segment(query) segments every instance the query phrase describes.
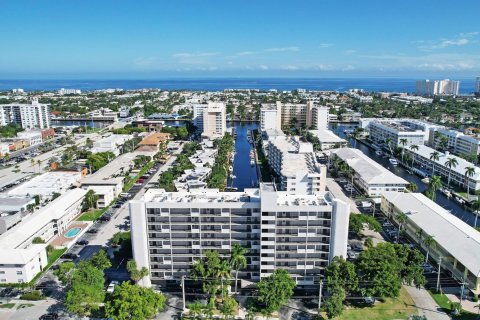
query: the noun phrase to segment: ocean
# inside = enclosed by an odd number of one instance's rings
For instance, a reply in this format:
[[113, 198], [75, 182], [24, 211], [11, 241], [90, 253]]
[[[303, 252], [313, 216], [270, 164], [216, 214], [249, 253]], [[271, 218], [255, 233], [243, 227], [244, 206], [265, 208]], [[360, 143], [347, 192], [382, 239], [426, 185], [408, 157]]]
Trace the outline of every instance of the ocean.
[[[300, 88], [310, 90], [323, 90], [344, 91], [355, 88], [377, 92], [382, 91], [415, 93], [415, 78], [181, 78], [173, 79], [141, 80], [0, 80], [0, 90], [10, 90], [16, 88], [22, 88], [27, 91], [44, 90], [53, 91], [61, 88], [72, 89], [79, 89], [83, 91], [91, 91], [101, 89], [109, 89], [113, 88], [130, 89], [157, 88], [167, 90], [189, 90], [222, 91], [226, 89], [253, 89], [266, 90], [270, 89], [285, 90], [291, 90]], [[474, 77], [470, 79], [460, 79], [460, 94], [469, 94], [474, 92]]]

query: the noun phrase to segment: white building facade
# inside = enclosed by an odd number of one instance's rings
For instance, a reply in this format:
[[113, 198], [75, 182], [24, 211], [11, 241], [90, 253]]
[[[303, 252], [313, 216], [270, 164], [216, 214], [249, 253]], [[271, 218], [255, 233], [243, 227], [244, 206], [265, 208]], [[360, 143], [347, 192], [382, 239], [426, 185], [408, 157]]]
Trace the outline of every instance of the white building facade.
[[5, 125], [11, 123], [19, 125], [24, 129], [37, 128], [43, 129], [50, 127], [50, 104], [43, 104], [39, 103], [37, 98], [34, 97], [31, 104], [20, 104], [16, 103], [0, 105], [0, 125]]
[[416, 83], [416, 93], [423, 96], [446, 95], [458, 95], [459, 93], [460, 82], [458, 81], [447, 79], [442, 80], [418, 80]]
[[260, 189], [247, 189], [243, 192], [219, 192], [213, 189], [207, 189], [196, 192], [166, 192], [162, 189], [149, 189], [143, 199], [130, 201], [130, 210], [132, 229], [133, 256], [138, 265], [149, 269], [149, 276], [143, 280], [142, 284], [147, 286], [152, 284], [162, 286], [179, 283], [181, 276], [187, 275], [193, 263], [204, 256], [206, 250], [217, 250], [221, 256], [229, 257], [233, 243], [239, 243], [248, 249], [247, 260], [247, 267], [239, 272], [239, 279], [255, 282], [269, 275], [277, 268], [287, 269], [300, 286], [318, 286], [319, 276], [334, 256], [346, 256], [346, 251], [350, 208], [347, 204], [335, 199], [328, 193], [316, 195], [292, 195], [285, 192], [275, 191], [273, 185], [261, 184]]

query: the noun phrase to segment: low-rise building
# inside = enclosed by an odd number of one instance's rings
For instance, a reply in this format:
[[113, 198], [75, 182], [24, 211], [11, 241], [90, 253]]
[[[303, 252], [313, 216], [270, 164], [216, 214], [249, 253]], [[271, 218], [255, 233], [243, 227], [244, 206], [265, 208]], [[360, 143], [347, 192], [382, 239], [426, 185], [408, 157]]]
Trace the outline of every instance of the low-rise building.
[[[431, 260], [441, 263], [442, 270], [449, 270], [459, 281], [467, 283], [468, 287], [477, 293], [480, 291], [480, 246], [480, 233], [439, 205], [422, 194], [418, 193], [403, 193], [387, 192], [382, 194], [381, 210], [395, 221], [399, 214], [404, 214], [407, 218], [404, 229], [408, 236], [416, 241], [419, 246], [425, 251], [428, 249]], [[436, 245], [426, 249], [423, 239], [428, 236], [432, 236]]]
[[8, 195], [13, 196], [32, 196], [39, 195], [44, 200], [52, 198], [54, 194], [61, 194], [68, 190], [82, 178], [81, 172], [71, 171], [51, 171], [42, 174], [31, 179], [8, 191]]
[[395, 191], [404, 192], [409, 184], [409, 182], [391, 172], [367, 156], [361, 150], [350, 148], [342, 148], [331, 151], [331, 164], [338, 160], [345, 162], [353, 171], [353, 183], [358, 187], [366, 194], [371, 197], [378, 196], [387, 191]]
[[320, 145], [320, 149], [324, 151], [324, 150], [328, 150], [333, 148], [337, 148], [344, 147], [348, 144], [346, 140], [341, 138], [330, 130], [326, 129], [321, 130], [321, 129], [317, 130], [309, 130], [309, 131], [312, 135], [318, 139]]
[[[480, 190], [480, 168], [476, 166], [472, 163], [464, 159], [454, 155], [447, 151], [443, 153], [424, 145], [420, 145], [416, 151], [409, 148], [405, 148], [405, 153], [410, 155], [413, 161], [413, 165], [419, 167], [421, 171], [423, 171], [425, 175], [438, 175], [456, 185], [466, 188], [468, 182], [470, 190]], [[449, 168], [446, 164], [449, 158], [455, 159], [457, 164]], [[472, 176], [466, 176], [465, 173], [468, 168], [473, 168], [474, 172]], [[438, 160], [433, 158], [432, 155], [434, 152], [438, 153]]]
[[446, 143], [445, 148], [457, 154], [470, 155], [480, 155], [480, 141], [477, 137], [466, 135], [464, 133], [454, 130], [437, 128], [432, 130], [429, 140], [429, 145], [434, 148], [438, 149], [442, 147], [442, 137]]
[[17, 133], [17, 137], [23, 140], [24, 140], [28, 141], [28, 145], [31, 146], [37, 145], [42, 143], [42, 132], [40, 131], [35, 131], [31, 130], [33, 131], [22, 131]]
[[144, 146], [152, 146], [157, 148], [157, 151], [160, 150], [160, 146], [161, 148], [162, 144], [165, 149], [167, 144], [171, 139], [171, 134], [169, 133], [155, 132], [144, 137], [142, 141], [140, 141], [138, 145], [141, 147]]
[[[66, 230], [70, 223], [81, 211], [82, 201], [87, 191], [78, 189], [69, 190], [53, 201], [26, 217], [19, 223], [0, 235], [0, 283], [25, 283], [30, 281], [41, 271], [45, 268], [48, 263], [46, 250], [47, 244], [54, 236]], [[38, 237], [47, 243], [39, 244], [32, 244], [33, 239]]]
[[120, 153], [120, 147], [126, 142], [132, 138], [130, 135], [117, 135], [115, 134], [101, 139], [94, 142], [91, 151], [92, 153], [105, 152], [111, 152], [115, 154], [117, 157]]
[[91, 185], [89, 186], [84, 186], [83, 188], [87, 190], [93, 190], [94, 192], [98, 197], [96, 205], [97, 208], [104, 208], [108, 206], [109, 204], [113, 202], [116, 196], [115, 191], [115, 186], [107, 185]]

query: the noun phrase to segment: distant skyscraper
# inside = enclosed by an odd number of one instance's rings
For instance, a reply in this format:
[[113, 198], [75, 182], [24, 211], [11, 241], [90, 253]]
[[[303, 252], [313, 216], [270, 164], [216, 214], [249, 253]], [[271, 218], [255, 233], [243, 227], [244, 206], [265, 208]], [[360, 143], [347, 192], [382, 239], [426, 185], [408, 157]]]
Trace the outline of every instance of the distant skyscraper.
[[416, 82], [416, 94], [426, 96], [443, 95], [459, 95], [459, 89], [460, 83], [461, 82], [447, 79], [442, 80], [420, 80]]
[[476, 79], [475, 88], [475, 92], [476, 94], [480, 94], [480, 76], [477, 76]]

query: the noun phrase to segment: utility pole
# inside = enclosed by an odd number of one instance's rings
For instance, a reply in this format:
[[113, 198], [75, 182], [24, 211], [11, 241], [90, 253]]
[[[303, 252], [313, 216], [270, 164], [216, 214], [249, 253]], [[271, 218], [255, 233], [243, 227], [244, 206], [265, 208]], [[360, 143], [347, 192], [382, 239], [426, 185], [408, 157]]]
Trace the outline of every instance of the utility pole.
[[321, 306], [322, 293], [323, 285], [323, 280], [324, 279], [320, 278], [319, 289], [319, 294], [318, 298], [319, 300], [318, 307], [318, 311], [320, 314]]
[[439, 259], [438, 266], [439, 266], [438, 268], [437, 283], [436, 287], [436, 291], [439, 292], [440, 284], [440, 278], [441, 268], [442, 256], [440, 256]]
[[375, 216], [375, 202], [376, 201], [372, 200], [373, 210], [372, 215], [374, 219]]
[[185, 277], [183, 274], [181, 278], [182, 294], [183, 309], [185, 312], [186, 307], [185, 294]]
[[461, 288], [460, 303], [460, 308], [459, 312], [460, 311], [462, 310], [462, 306], [463, 296], [465, 284], [466, 284], [464, 278], [462, 278]]

